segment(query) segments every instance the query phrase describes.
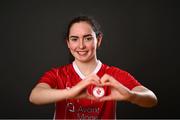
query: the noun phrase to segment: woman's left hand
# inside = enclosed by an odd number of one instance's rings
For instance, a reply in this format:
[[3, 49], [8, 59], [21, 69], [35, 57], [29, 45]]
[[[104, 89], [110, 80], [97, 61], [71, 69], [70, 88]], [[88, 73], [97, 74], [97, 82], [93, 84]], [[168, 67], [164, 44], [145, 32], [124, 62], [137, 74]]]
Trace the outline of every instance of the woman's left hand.
[[111, 94], [107, 96], [105, 96], [99, 99], [99, 101], [118, 100], [116, 101], [127, 101], [138, 105], [144, 107], [152, 107], [156, 105], [157, 105], [157, 98], [155, 94], [150, 90], [143, 86], [139, 86], [135, 87], [131, 90], [130, 90], [119, 82], [114, 78], [111, 76], [107, 74], [106, 74], [100, 79], [102, 86], [106, 86], [110, 87], [111, 91]]
[[101, 81], [102, 86], [106, 86], [110, 87], [111, 91], [111, 94], [107, 96], [105, 96], [99, 99], [101, 101], [113, 100], [117, 100], [122, 101], [120, 100], [125, 101], [129, 101], [130, 97], [131, 99], [132, 93], [128, 88], [127, 88], [116, 80], [116, 79], [111, 76], [107, 74], [106, 74], [101, 78], [100, 82]]

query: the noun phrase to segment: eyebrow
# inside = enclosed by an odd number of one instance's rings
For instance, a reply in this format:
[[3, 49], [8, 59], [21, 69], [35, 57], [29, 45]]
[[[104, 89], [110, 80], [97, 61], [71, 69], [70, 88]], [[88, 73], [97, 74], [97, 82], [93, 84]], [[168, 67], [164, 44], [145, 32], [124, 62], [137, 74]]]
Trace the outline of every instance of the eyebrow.
[[84, 35], [83, 37], [88, 37], [93, 35], [90, 34], [86, 34], [88, 35]]
[[78, 36], [71, 36], [68, 38], [78, 38]]
[[[90, 34], [86, 34], [88, 35], [84, 35], [83, 37], [88, 37], [93, 35]], [[78, 36], [75, 36], [73, 35], [68, 38], [78, 38]]]

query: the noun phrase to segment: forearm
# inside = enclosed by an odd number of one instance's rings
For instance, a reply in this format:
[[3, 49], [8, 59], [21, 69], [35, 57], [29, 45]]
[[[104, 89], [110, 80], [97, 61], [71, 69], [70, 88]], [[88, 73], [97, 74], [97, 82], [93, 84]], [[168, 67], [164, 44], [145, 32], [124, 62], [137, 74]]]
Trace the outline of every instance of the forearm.
[[157, 103], [157, 99], [155, 95], [152, 91], [146, 89], [142, 91], [140, 91], [132, 90], [131, 92], [132, 94], [129, 100], [131, 103], [136, 104], [143, 107], [152, 107], [156, 105]]
[[48, 88], [38, 87], [34, 89], [33, 89], [29, 98], [30, 102], [38, 105], [44, 104], [55, 103], [55, 102], [67, 99], [69, 97], [68, 90], [64, 89], [60, 90], [62, 89], [54, 89]]

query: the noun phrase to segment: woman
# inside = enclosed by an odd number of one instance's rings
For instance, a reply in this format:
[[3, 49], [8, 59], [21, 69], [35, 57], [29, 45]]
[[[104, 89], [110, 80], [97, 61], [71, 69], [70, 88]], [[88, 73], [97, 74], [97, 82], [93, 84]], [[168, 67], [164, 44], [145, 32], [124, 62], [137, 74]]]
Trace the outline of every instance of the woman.
[[73, 62], [67, 65], [62, 66], [58, 68], [55, 68], [47, 72], [40, 78], [39, 82], [32, 91], [30, 95], [30, 102], [38, 105], [52, 103], [56, 103], [55, 119], [60, 119], [116, 119], [116, 101], [127, 101], [131, 103], [136, 104], [143, 107], [154, 107], [157, 103], [157, 99], [155, 95], [152, 91], [145, 87], [141, 84], [132, 76], [127, 72], [115, 67], [104, 64], [99, 60], [97, 58], [96, 52], [98, 47], [100, 47], [102, 40], [102, 34], [96, 21], [89, 17], [85, 16], [78, 16], [72, 20], [69, 24], [67, 31], [66, 37], [67, 45], [70, 51], [74, 58]]

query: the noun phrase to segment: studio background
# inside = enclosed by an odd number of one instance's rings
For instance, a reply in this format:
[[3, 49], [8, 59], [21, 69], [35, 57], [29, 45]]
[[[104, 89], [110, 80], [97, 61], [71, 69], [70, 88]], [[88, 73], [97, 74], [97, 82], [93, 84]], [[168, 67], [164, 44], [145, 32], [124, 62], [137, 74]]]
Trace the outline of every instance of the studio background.
[[102, 0], [96, 1], [74, 0], [53, 0], [49, 1], [45, 0], [40, 1], [30, 0], [16, 0], [12, 1], [8, 0], [2, 0], [0, 3], [1, 22], [0, 29], [1, 33], [0, 40], [0, 73], [1, 77], [0, 94], [0, 118], [53, 118], [54, 105], [35, 106], [28, 102], [28, 98], [32, 88], [33, 88], [37, 81], [44, 72], [54, 67], [60, 66], [68, 63], [68, 52], [65, 44], [62, 38], [65, 27], [68, 22], [73, 16], [81, 14], [81, 13], [91, 15], [100, 23], [104, 36], [103, 43], [98, 53], [100, 60], [104, 63], [116, 66], [131, 73], [137, 80], [150, 89], [157, 95], [159, 102], [157, 106], [150, 109], [139, 107], [130, 103], [118, 102], [117, 111], [117, 118], [180, 118], [179, 109], [179, 79], [178, 75], [180, 71], [179, 42], [179, 20], [179, 13], [180, 11], [178, 2], [170, 0], [141, 0], [124, 0], [110, 1]]

